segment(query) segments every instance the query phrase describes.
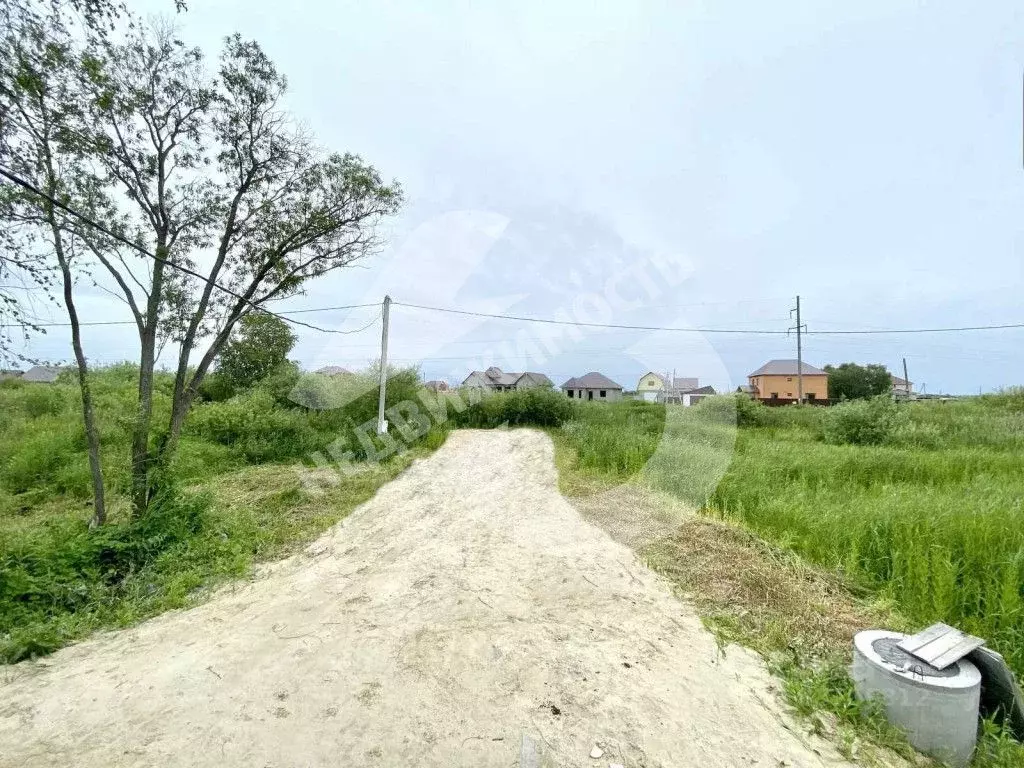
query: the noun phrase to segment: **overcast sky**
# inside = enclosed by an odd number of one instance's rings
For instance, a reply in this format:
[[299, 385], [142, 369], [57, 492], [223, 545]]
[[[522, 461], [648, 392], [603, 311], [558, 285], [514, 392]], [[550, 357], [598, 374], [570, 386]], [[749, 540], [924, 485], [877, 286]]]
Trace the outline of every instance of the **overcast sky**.
[[[1021, 115], [1024, 14], [1020, 2], [664, 2], [370, 3], [195, 0], [179, 19], [182, 37], [216, 55], [221, 37], [235, 31], [259, 41], [291, 80], [290, 106], [328, 148], [355, 151], [404, 184], [409, 204], [389, 229], [391, 246], [365, 268], [333, 276], [286, 305], [293, 308], [378, 302], [385, 292], [401, 302], [544, 317], [567, 316], [612, 324], [786, 331], [794, 295], [800, 294], [809, 331], [1022, 323], [1024, 180]], [[745, 375], [771, 357], [795, 357], [794, 338], [770, 336], [588, 330], [550, 343], [541, 357], [517, 358], [538, 326], [393, 307], [391, 354], [401, 362], [420, 363], [425, 377], [459, 381], [469, 370], [489, 364], [544, 371], [557, 381], [598, 369], [631, 389], [646, 370], [673, 370], [722, 388], [745, 382]], [[1024, 382], [1024, 329], [966, 333], [859, 336], [812, 335], [805, 340], [805, 360], [818, 366], [846, 361], [881, 362], [896, 371], [905, 355], [912, 379], [930, 391], [970, 392]], [[303, 330], [294, 356], [305, 366], [364, 364], [377, 355], [379, 324], [359, 333], [326, 335]], [[87, 353], [99, 363], [137, 356], [132, 327], [89, 328]], [[358, 330], [375, 318], [374, 308], [300, 316], [335, 329]], [[125, 319], [125, 309], [107, 297], [92, 294], [82, 308], [92, 320]], [[56, 327], [30, 351], [52, 359], [71, 357], [65, 331]], [[140, 8], [166, 12], [171, 0], [147, 0]]]

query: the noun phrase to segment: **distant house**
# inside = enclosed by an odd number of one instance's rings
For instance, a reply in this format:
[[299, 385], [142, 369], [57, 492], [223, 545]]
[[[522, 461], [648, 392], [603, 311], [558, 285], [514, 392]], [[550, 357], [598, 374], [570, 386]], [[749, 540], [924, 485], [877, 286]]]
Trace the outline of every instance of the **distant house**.
[[665, 378], [666, 385], [658, 395], [657, 400], [663, 403], [687, 404], [686, 395], [699, 388], [699, 379], [695, 377], [678, 377], [673, 374], [667, 374]]
[[450, 390], [447, 381], [434, 380], [424, 382], [424, 387], [435, 392], [441, 392]]
[[551, 381], [545, 374], [534, 372], [504, 372], [496, 366], [492, 366], [483, 371], [472, 371], [462, 383], [463, 387], [477, 388], [499, 392], [553, 386]]
[[680, 400], [681, 404], [688, 407], [694, 405], [706, 397], [717, 394], [715, 390], [711, 385], [697, 388], [684, 392], [680, 395]]
[[514, 389], [545, 388], [553, 388], [553, 383], [549, 377], [542, 373], [534, 372], [523, 372], [515, 382], [513, 386]]
[[339, 376], [352, 375], [351, 371], [342, 367], [341, 366], [330, 366], [326, 366], [316, 370], [315, 373], [317, 374], [329, 376]]
[[915, 396], [913, 388], [913, 382], [904, 379], [895, 375], [891, 375], [891, 393], [894, 398], [911, 398]]
[[665, 387], [665, 380], [663, 376], [654, 372], [648, 372], [641, 377], [637, 386], [637, 393], [641, 399], [651, 402], [656, 401], [658, 395]]
[[54, 383], [64, 369], [58, 366], [34, 366], [24, 373], [21, 377], [23, 381], [39, 383]]
[[569, 398], [602, 401], [610, 401], [622, 399], [622, 387], [601, 373], [591, 372], [581, 377], [574, 377], [565, 382], [561, 388]]
[[798, 372], [803, 371], [803, 392], [805, 401], [828, 401], [828, 373], [805, 362], [800, 369], [796, 359], [776, 359], [770, 361], [748, 375], [748, 382], [752, 390], [752, 396], [758, 400], [775, 403], [796, 402], [798, 398]]
[[648, 372], [641, 377], [637, 386], [637, 393], [641, 399], [651, 402], [680, 402], [683, 394], [699, 387], [699, 379], [695, 377], [677, 377], [674, 372], [662, 374]]

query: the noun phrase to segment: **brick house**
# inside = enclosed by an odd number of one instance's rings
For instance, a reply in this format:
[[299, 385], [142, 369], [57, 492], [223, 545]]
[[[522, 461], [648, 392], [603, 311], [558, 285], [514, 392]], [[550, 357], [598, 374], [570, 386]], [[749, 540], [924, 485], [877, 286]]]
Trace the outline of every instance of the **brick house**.
[[776, 359], [770, 361], [748, 375], [748, 383], [752, 397], [765, 402], [796, 402], [798, 398], [798, 371], [802, 370], [803, 378], [803, 390], [805, 402], [828, 401], [828, 373], [805, 362], [800, 370], [796, 359]]

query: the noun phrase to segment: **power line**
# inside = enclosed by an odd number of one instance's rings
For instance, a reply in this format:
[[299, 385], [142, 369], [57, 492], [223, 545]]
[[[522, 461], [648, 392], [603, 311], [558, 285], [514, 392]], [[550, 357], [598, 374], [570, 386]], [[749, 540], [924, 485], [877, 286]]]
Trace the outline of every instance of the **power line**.
[[[275, 314], [286, 316], [293, 314], [372, 307], [380, 307], [378, 303], [362, 304], [281, 311]], [[79, 326], [99, 326], [136, 325], [134, 320], [123, 320], [121, 321], [88, 321], [80, 322]], [[9, 327], [16, 325], [39, 327], [68, 327], [72, 324], [66, 322], [50, 322], [46, 323], [29, 323], [6, 324], [2, 327]], [[344, 334], [358, 333], [360, 329], [351, 331], [334, 329], [316, 329], [328, 332]], [[369, 324], [371, 325], [379, 319], [379, 315]]]
[[560, 320], [511, 315], [486, 313], [480, 312], [428, 306], [394, 301], [392, 305], [454, 314], [549, 324], [604, 328], [653, 331], [667, 331], [705, 333], [736, 334], [785, 335], [786, 331], [762, 330], [724, 329], [696, 328], [680, 328], [618, 324], [610, 324]]
[[149, 252], [143, 247], [116, 233], [44, 192], [0, 165], [0, 175], [62, 210], [93, 228], [155, 261], [196, 278], [216, 288], [261, 312], [274, 316], [284, 321], [324, 333], [345, 333], [345, 332], [322, 328], [302, 321], [291, 319], [267, 309], [194, 270], [175, 263]]
[[[776, 330], [766, 330], [706, 328], [688, 328], [597, 323], [501, 314], [437, 307], [394, 301], [394, 305], [439, 312], [480, 317], [559, 325], [653, 331], [730, 334], [773, 335], [786, 335], [788, 331]], [[951, 332], [1024, 328], [1024, 323], [1008, 324], [934, 328], [902, 329], [874, 329], [840, 330], [804, 332], [809, 335], [835, 335]]]

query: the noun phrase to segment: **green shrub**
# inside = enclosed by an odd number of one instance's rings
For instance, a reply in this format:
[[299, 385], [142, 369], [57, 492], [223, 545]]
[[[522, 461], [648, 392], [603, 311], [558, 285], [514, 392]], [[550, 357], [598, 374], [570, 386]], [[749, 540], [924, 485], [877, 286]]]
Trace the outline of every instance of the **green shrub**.
[[0, 469], [0, 485], [15, 495], [46, 487], [57, 493], [79, 490], [67, 485], [66, 467], [75, 463], [87, 461], [81, 446], [84, 442], [84, 429], [75, 422], [53, 416], [38, 418], [31, 423], [31, 427], [7, 437], [6, 445], [0, 447], [0, 457], [5, 457]]
[[197, 406], [186, 423], [188, 432], [215, 443], [231, 446], [235, 453], [251, 463], [286, 460], [303, 456], [317, 444], [314, 432], [303, 413], [297, 410], [287, 410], [277, 407], [269, 393], [257, 390], [220, 403], [205, 403]]
[[26, 388], [23, 398], [23, 404], [26, 414], [33, 419], [46, 415], [56, 415], [64, 409], [65, 405], [63, 388], [46, 385], [40, 385]]
[[198, 394], [201, 399], [208, 402], [222, 402], [231, 398], [237, 393], [237, 389], [229, 378], [217, 371], [215, 371], [205, 376], [198, 389]]
[[112, 619], [117, 610], [114, 601], [131, 588], [130, 584], [162, 557], [183, 548], [200, 533], [206, 524], [210, 500], [205, 496], [179, 496], [167, 495], [156, 500], [147, 515], [140, 520], [90, 530], [84, 521], [71, 519], [52, 520], [36, 527], [5, 535], [0, 541], [0, 661], [10, 663], [51, 652], [71, 639], [65, 633], [71, 614], [86, 610], [85, 623]]
[[847, 402], [832, 407], [826, 417], [824, 425], [824, 436], [826, 441], [833, 444], [873, 445], [883, 443], [897, 435], [907, 422], [907, 416], [889, 396], [885, 395], [871, 399]]
[[737, 425], [745, 427], [753, 427], [766, 426], [771, 422], [773, 415], [770, 409], [762, 403], [744, 394], [735, 394]]
[[272, 370], [269, 375], [259, 382], [258, 386], [271, 394], [277, 404], [284, 406], [291, 406], [295, 405], [290, 396], [300, 376], [300, 371], [297, 365], [291, 362], [285, 362]]
[[504, 425], [515, 426], [526, 426], [557, 427], [572, 417], [575, 405], [564, 395], [552, 389], [546, 388], [534, 388], [524, 390], [492, 394], [487, 396], [453, 416], [453, 422], [459, 426], [479, 428], [492, 428]]
[[1021, 413], [1024, 412], [1024, 386], [1017, 386], [1004, 389], [997, 393], [982, 395], [980, 399], [987, 406], [1005, 409], [1009, 411]]

